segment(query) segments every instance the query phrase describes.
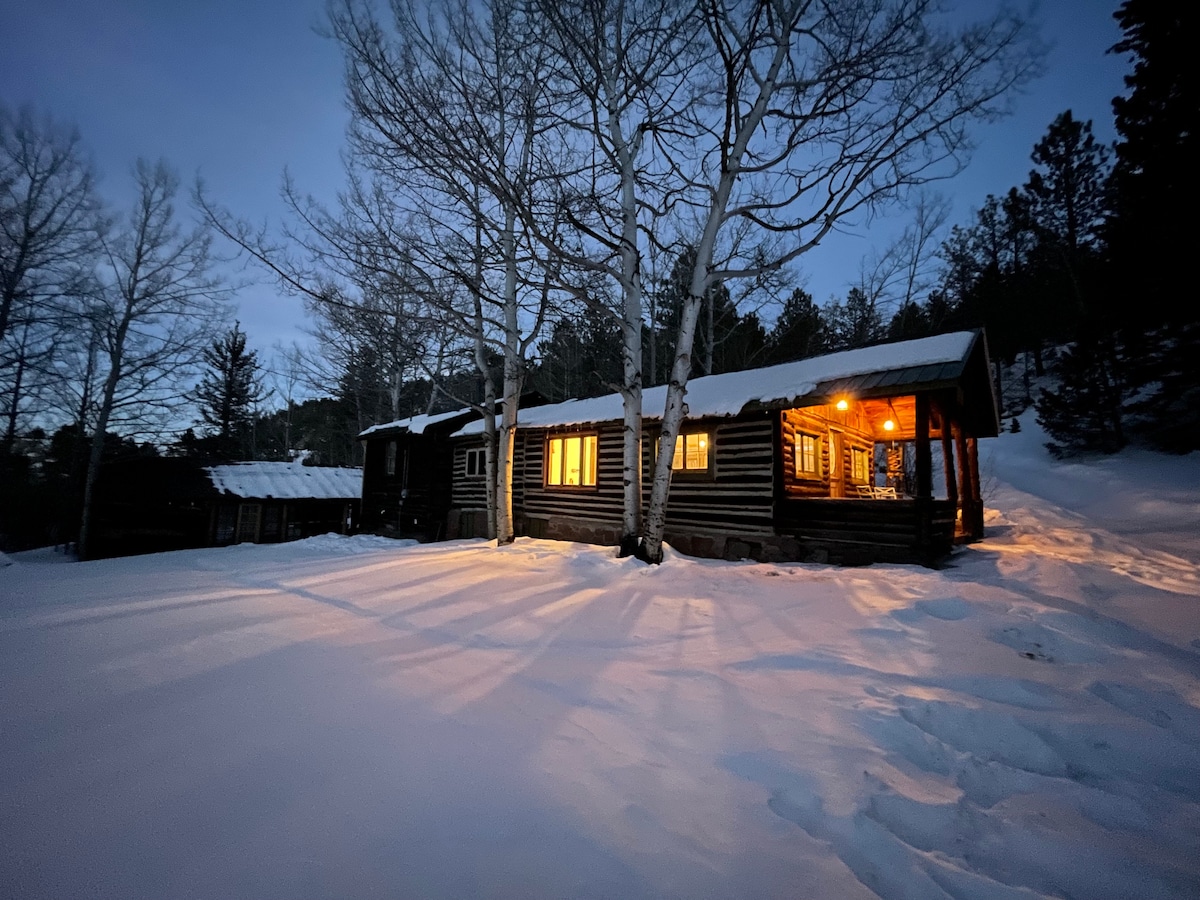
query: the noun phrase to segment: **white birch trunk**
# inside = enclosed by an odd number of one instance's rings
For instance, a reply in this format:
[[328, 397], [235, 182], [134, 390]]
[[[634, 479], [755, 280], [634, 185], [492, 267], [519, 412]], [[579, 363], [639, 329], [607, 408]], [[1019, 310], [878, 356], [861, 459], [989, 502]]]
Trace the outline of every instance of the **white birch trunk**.
[[777, 42], [770, 67], [760, 83], [756, 101], [747, 114], [737, 122], [730, 147], [722, 155], [722, 167], [707, 213], [702, 234], [697, 246], [689, 293], [684, 302], [671, 375], [668, 381], [662, 427], [646, 519], [641, 558], [653, 563], [661, 562], [672, 462], [676, 439], [687, 412], [685, 398], [698, 317], [705, 293], [711, 286], [709, 274], [719, 233], [725, 221], [727, 208], [751, 139], [763, 121], [776, 88], [778, 76], [788, 56], [790, 31], [785, 30]]
[[497, 450], [496, 481], [496, 538], [499, 544], [512, 543], [515, 539], [515, 525], [513, 509], [513, 457], [524, 371], [520, 348], [517, 296], [517, 271], [515, 231], [516, 213], [511, 204], [506, 204], [505, 221], [502, 244], [505, 261], [504, 310], [504, 351], [503, 404]]
[[[623, 384], [622, 388], [623, 420], [622, 484], [623, 492], [622, 532], [619, 544], [621, 557], [639, 553], [642, 528], [642, 288], [641, 282], [635, 160], [638, 146], [631, 147], [625, 142], [619, 117], [610, 109], [609, 126], [621, 167], [622, 238], [621, 249], [621, 270], [623, 294], [622, 333]], [[610, 98], [616, 89], [610, 84]]]

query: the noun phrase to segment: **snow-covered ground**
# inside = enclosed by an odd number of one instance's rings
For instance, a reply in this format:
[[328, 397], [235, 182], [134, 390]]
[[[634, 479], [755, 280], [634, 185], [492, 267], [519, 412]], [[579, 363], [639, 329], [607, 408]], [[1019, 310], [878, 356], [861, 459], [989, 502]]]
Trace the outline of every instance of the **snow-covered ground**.
[[51, 553], [12, 557], [0, 570], [0, 896], [23, 898], [727, 898], [1186, 898], [1200, 894], [1200, 459], [1132, 454], [1071, 464], [1048, 460], [1029, 416], [1022, 432], [992, 441], [986, 469], [989, 537], [939, 572], [897, 565], [862, 568], [722, 563], [670, 556], [660, 568], [618, 559], [607, 549], [527, 539], [500, 551], [479, 541], [417, 546], [370, 538], [336, 538], [50, 566]]

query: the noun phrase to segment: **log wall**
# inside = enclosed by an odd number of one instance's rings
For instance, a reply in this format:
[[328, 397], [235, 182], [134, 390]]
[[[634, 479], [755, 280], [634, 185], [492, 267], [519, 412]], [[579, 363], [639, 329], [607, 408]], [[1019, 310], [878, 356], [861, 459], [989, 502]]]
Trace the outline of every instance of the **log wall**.
[[[831, 485], [833, 466], [840, 464], [846, 485], [852, 484], [851, 452], [854, 447], [867, 451], [873, 455], [874, 441], [867, 422], [852, 412], [830, 414], [825, 406], [781, 411], [781, 483], [784, 495], [793, 498], [830, 498], [832, 491]], [[797, 476], [795, 466], [795, 447], [796, 435], [801, 432], [817, 436], [820, 440], [820, 477]], [[830, 459], [833, 443], [830, 436], [831, 427], [843, 433], [842, 456], [840, 460]]]

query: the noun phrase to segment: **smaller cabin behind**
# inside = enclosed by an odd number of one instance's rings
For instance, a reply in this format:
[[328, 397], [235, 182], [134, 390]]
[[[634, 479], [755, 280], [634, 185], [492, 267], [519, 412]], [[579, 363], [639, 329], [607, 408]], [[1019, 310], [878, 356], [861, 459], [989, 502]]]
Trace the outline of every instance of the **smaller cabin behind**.
[[[365, 446], [362, 480], [362, 509], [361, 528], [367, 531], [428, 540], [444, 539], [447, 518], [451, 505], [452, 464], [454, 451], [448, 437], [468, 422], [479, 417], [478, 411], [466, 409], [444, 413], [415, 416], [369, 428], [358, 436]], [[481, 457], [471, 460], [482, 477], [483, 461]]]
[[331, 532], [348, 533], [357, 519], [362, 478], [360, 469], [307, 466], [300, 462], [246, 462], [207, 466], [194, 459], [169, 457], [129, 460], [103, 466], [97, 485], [92, 553], [97, 556], [116, 556], [252, 542], [282, 542]]

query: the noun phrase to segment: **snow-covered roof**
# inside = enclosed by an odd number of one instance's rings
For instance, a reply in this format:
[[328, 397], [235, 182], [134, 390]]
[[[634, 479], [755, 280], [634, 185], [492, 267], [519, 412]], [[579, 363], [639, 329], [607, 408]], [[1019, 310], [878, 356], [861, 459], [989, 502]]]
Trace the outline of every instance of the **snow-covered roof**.
[[293, 462], [248, 462], [208, 467], [206, 471], [214, 487], [219, 491], [250, 499], [353, 499], [361, 495], [362, 472], [358, 468], [305, 466], [298, 460]]
[[[751, 404], [783, 407], [812, 394], [820, 384], [865, 374], [963, 362], [976, 340], [976, 332], [957, 332], [841, 352], [768, 367], [689, 379], [686, 400], [689, 418], [735, 416]], [[620, 420], [623, 416], [622, 399], [617, 394], [520, 410], [520, 426], [525, 427], [563, 426]], [[643, 419], [650, 420], [660, 418], [665, 405], [666, 385], [660, 385], [643, 391]], [[482, 422], [468, 422], [456, 435], [476, 434], [482, 432]]]
[[460, 409], [454, 411], [425, 415], [419, 415], [373, 426], [366, 429], [358, 435], [359, 439], [381, 432], [406, 432], [412, 434], [423, 434], [426, 428], [434, 424], [471, 413], [471, 409]]

